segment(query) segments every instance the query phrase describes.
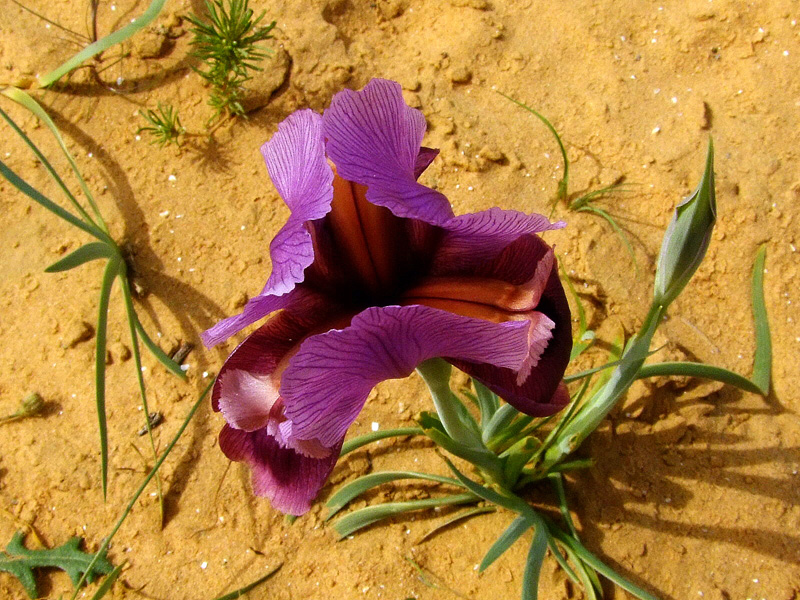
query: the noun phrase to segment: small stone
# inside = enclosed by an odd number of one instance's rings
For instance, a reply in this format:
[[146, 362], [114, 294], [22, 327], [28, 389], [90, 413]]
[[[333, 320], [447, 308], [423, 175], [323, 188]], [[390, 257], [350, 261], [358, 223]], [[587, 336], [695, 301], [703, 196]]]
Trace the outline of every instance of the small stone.
[[455, 84], [465, 84], [469, 82], [472, 78], [472, 74], [471, 70], [463, 66], [458, 66], [460, 67], [455, 67], [450, 70], [449, 75], [451, 82]]
[[403, 0], [383, 0], [378, 3], [378, 8], [383, 18], [388, 19], [393, 19], [402, 15], [405, 7]]
[[111, 355], [114, 362], [125, 362], [131, 358], [131, 351], [126, 345], [121, 342], [113, 342], [110, 346], [109, 351]]
[[262, 70], [253, 72], [253, 76], [246, 84], [246, 92], [242, 104], [244, 110], [248, 113], [256, 110], [268, 104], [274, 93], [283, 86], [288, 76], [291, 63], [291, 58], [284, 48], [278, 48], [273, 55], [265, 58], [261, 65]]
[[486, 160], [493, 162], [500, 163], [506, 160], [506, 156], [503, 152], [488, 146], [483, 146], [479, 152], [478, 151], [478, 156]]
[[161, 58], [166, 54], [171, 47], [171, 43], [164, 30], [158, 27], [151, 27], [141, 32], [132, 38], [133, 48], [134, 55], [140, 58], [147, 59]]
[[80, 343], [91, 339], [94, 335], [94, 329], [92, 325], [82, 320], [74, 320], [66, 328], [63, 339], [62, 346], [68, 348], [72, 348]]

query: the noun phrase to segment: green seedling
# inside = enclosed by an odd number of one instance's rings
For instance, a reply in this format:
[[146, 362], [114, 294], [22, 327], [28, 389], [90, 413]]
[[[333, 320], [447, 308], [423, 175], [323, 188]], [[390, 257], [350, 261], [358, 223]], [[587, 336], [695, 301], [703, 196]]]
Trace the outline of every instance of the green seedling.
[[266, 57], [269, 51], [260, 47], [258, 43], [272, 38], [271, 31], [276, 25], [275, 21], [265, 26], [259, 26], [266, 12], [254, 19], [248, 0], [206, 0], [209, 22], [196, 15], [190, 15], [185, 18], [193, 25], [193, 38], [191, 42], [195, 49], [192, 55], [204, 62], [204, 67], [194, 70], [212, 86], [209, 103], [214, 109], [213, 121], [222, 115], [245, 116], [245, 111], [241, 103], [244, 95], [244, 85], [251, 77], [251, 72], [261, 70], [256, 63]]
[[24, 533], [18, 530], [8, 544], [4, 552], [0, 553], [0, 570], [10, 573], [20, 581], [29, 597], [34, 599], [39, 597], [38, 590], [33, 570], [40, 568], [57, 568], [66, 571], [77, 591], [84, 581], [91, 583], [98, 576], [110, 574], [114, 568], [105, 557], [105, 552], [98, 554], [85, 553], [79, 549], [83, 538], [73, 537], [60, 547], [31, 550], [23, 545]]
[[[131, 271], [125, 254], [118, 243], [113, 240], [97, 204], [76, 163], [54, 123], [44, 110], [30, 95], [16, 88], [6, 88], [0, 94], [26, 108], [48, 127], [69, 163], [88, 204], [88, 210], [75, 196], [42, 152], [7, 113], [0, 108], [0, 116], [26, 144], [64, 194], [74, 212], [62, 207], [31, 186], [0, 160], [0, 174], [21, 192], [71, 225], [92, 237], [95, 241], [88, 242], [46, 269], [49, 273], [67, 271], [94, 260], [105, 260], [106, 264], [101, 283], [96, 332], [95, 357], [95, 384], [101, 455], [101, 479], [104, 496], [107, 492], [108, 457], [108, 442], [105, 400], [105, 383], [107, 328], [109, 303], [113, 285], [117, 281], [121, 290], [131, 338], [135, 369], [152, 453], [156, 456], [155, 445], [147, 416], [150, 412], [142, 373], [140, 341], [168, 370], [185, 379], [183, 371], [148, 336], [139, 319], [134, 306], [129, 275]], [[158, 496], [161, 500], [161, 481], [157, 479]]]
[[177, 111], [173, 106], [168, 104], [164, 105], [159, 101], [156, 112], [151, 109], [139, 111], [140, 116], [146, 120], [148, 125], [139, 128], [136, 133], [147, 132], [151, 137], [150, 143], [163, 147], [170, 144], [174, 144], [179, 148], [181, 144], [180, 138], [186, 131], [181, 124]]
[[563, 175], [559, 181], [555, 198], [551, 208], [551, 217], [555, 209], [556, 204], [560, 200], [567, 204], [569, 209], [578, 212], [589, 212], [607, 221], [617, 236], [619, 236], [631, 258], [637, 275], [639, 270], [633, 247], [622, 229], [611, 214], [595, 205], [595, 201], [616, 193], [623, 193], [629, 191], [629, 186], [622, 182], [618, 182], [600, 189], [587, 192], [576, 196], [571, 199], [568, 191], [569, 183], [569, 174], [570, 162], [564, 144], [557, 130], [545, 116], [529, 106], [505, 94], [498, 92], [504, 97], [525, 110], [531, 113], [543, 123], [551, 133], [557, 142], [561, 154], [563, 165]]

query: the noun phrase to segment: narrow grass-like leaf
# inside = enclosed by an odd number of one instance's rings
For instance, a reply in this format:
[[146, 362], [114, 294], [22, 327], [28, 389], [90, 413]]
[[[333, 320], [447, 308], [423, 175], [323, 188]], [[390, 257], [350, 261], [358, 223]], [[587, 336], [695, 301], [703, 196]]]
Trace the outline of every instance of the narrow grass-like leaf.
[[108, 592], [109, 592], [120, 575], [127, 562], [125, 561], [117, 566], [106, 576], [101, 584], [96, 591], [91, 600], [100, 600], [105, 597]]
[[562, 473], [551, 473], [548, 477], [553, 484], [557, 494], [561, 514], [570, 532], [575, 539], [578, 539], [578, 533], [571, 516], [567, 502]]
[[658, 600], [658, 598], [624, 578], [609, 567], [587, 549], [577, 540], [565, 536], [561, 541], [565, 543], [573, 551], [577, 558], [618, 586], [632, 594], [641, 600]]
[[578, 212], [590, 212], [595, 214], [606, 220], [621, 240], [630, 256], [634, 266], [635, 275], [638, 279], [639, 273], [639, 268], [635, 253], [631, 244], [624, 232], [619, 226], [611, 215], [605, 211], [593, 205], [587, 205], [575, 210]]
[[418, 545], [430, 538], [443, 529], [457, 522], [471, 518], [471, 517], [492, 512], [496, 512], [496, 508], [493, 506], [479, 506], [470, 508], [457, 513], [447, 518], [422, 536], [417, 542]]
[[537, 600], [539, 581], [542, 565], [548, 545], [548, 534], [547, 529], [542, 523], [535, 527], [534, 535], [526, 561], [526, 565], [523, 576], [522, 589], [522, 600]]
[[382, 430], [362, 435], [347, 441], [344, 443], [340, 452], [340, 458], [351, 452], [366, 445], [376, 441], [392, 437], [398, 437], [414, 435], [424, 435], [424, 431], [418, 427], [407, 427], [401, 428]]
[[486, 553], [479, 566], [479, 572], [483, 572], [513, 545], [524, 533], [534, 525], [529, 519], [524, 516], [518, 516], [500, 536], [496, 540]]
[[105, 242], [106, 238], [102, 232], [92, 226], [87, 224], [76, 216], [52, 201], [46, 197], [22, 179], [0, 159], [0, 174], [21, 192], [29, 197], [33, 200], [65, 221], [98, 239]]
[[97, 321], [95, 347], [95, 382], [96, 400], [101, 450], [101, 481], [104, 499], [107, 497], [108, 452], [108, 445], [107, 422], [105, 404], [106, 339], [110, 293], [115, 280], [118, 275], [121, 264], [117, 258], [113, 258], [107, 263], [102, 279]]
[[127, 39], [151, 23], [158, 15], [166, 2], [166, 0], [153, 0], [147, 9], [143, 14], [121, 29], [106, 36], [88, 46], [83, 50], [49, 73], [39, 78], [39, 82], [42, 87], [48, 87], [57, 81], [66, 74], [82, 65], [88, 59]]
[[754, 264], [753, 270], [751, 291], [752, 299], [752, 308], [754, 317], [756, 344], [752, 380], [764, 396], [769, 395], [770, 388], [772, 361], [772, 349], [770, 329], [765, 305], [763, 288], [764, 270], [766, 255], [766, 246], [762, 245], [758, 250]]
[[569, 161], [565, 147], [557, 131], [550, 121], [545, 116], [523, 103], [501, 92], [497, 92], [501, 95], [515, 104], [526, 110], [538, 118], [549, 130], [555, 138], [560, 150], [563, 162], [564, 168], [563, 176], [558, 184], [558, 198], [566, 201], [567, 197], [569, 168]]
[[[6, 112], [0, 109], [0, 115], [26, 144], [44, 167], [72, 204], [86, 223], [100, 230], [102, 230], [85, 210], [68, 188], [49, 161], [39, 149], [27, 135]], [[8, 95], [8, 89], [3, 92], [11, 99]]]
[[621, 182], [588, 192], [573, 200], [569, 206], [570, 210], [576, 211], [598, 198], [615, 193], [632, 192], [632, 190], [626, 189], [634, 185]]
[[363, 476], [341, 487], [327, 502], [326, 506], [329, 510], [326, 520], [332, 517], [351, 501], [368, 490], [388, 482], [406, 479], [414, 479], [432, 481], [452, 485], [458, 487], [463, 487], [456, 479], [424, 473], [408, 471], [384, 471]]
[[409, 512], [445, 506], [452, 506], [475, 502], [479, 499], [472, 493], [460, 494], [434, 498], [393, 503], [388, 503], [364, 508], [348, 514], [336, 521], [333, 526], [335, 530], [341, 539], [361, 529], [384, 519]]
[[[145, 424], [154, 461], [158, 458], [149, 417], [150, 413], [142, 370], [141, 356], [136, 325], [138, 320], [133, 303], [129, 284], [126, 273], [124, 270], [120, 275], [120, 279], [131, 339], [135, 370], [141, 398]], [[159, 504], [161, 522], [163, 525], [164, 515], [164, 506], [162, 488], [160, 476], [156, 474], [156, 485]]]
[[483, 426], [482, 439], [484, 443], [489, 443], [493, 438], [499, 434], [518, 417], [521, 413], [510, 404], [505, 404], [497, 410], [489, 421]]
[[266, 574], [255, 581], [235, 591], [216, 598], [215, 600], [235, 600], [241, 597], [265, 582], [278, 572], [284, 564], [280, 563]]
[[180, 365], [173, 360], [157, 345], [153, 341], [148, 335], [137, 316], [134, 312], [135, 327], [139, 337], [144, 345], [156, 359], [170, 371], [174, 374], [185, 380], [187, 377], [186, 373], [180, 368]]
[[107, 227], [91, 193], [72, 155], [69, 151], [58, 129], [53, 121], [43, 108], [27, 93], [17, 88], [6, 88], [2, 93], [27, 109], [39, 118], [48, 128], [56, 140], [69, 163], [90, 206], [95, 216], [97, 226], [105, 233], [108, 241], [113, 243], [109, 237]]
[[552, 536], [548, 536], [548, 546], [557, 562], [575, 584], [580, 584], [581, 580], [578, 575], [568, 562], [565, 556]]
[[499, 408], [499, 397], [477, 380], [472, 379], [472, 384], [475, 390], [477, 400], [480, 412], [480, 423], [482, 429], [490, 421]]
[[698, 363], [686, 362], [666, 362], [643, 366], [638, 374], [637, 379], [660, 376], [687, 376], [713, 380], [728, 384], [748, 392], [764, 395], [764, 390], [752, 381], [736, 373], [723, 368]]
[[[144, 479], [129, 501], [109, 535], [105, 537], [101, 546], [88, 566], [87, 571], [91, 570], [99, 560], [103, 558], [114, 537], [128, 516], [144, 490], [152, 479], [158, 472], [163, 463], [172, 451], [194, 415], [203, 402], [213, 386], [216, 378], [214, 378], [204, 390], [190, 410], [173, 438], [158, 459], [149, 473]], [[76, 589], [70, 600], [76, 600], [80, 586], [84, 583], [86, 576], [85, 574], [76, 585]]]
[[44, 271], [48, 273], [63, 272], [75, 268], [93, 260], [105, 258], [111, 259], [115, 254], [114, 249], [104, 242], [90, 242], [80, 247], [65, 257], [47, 267]]

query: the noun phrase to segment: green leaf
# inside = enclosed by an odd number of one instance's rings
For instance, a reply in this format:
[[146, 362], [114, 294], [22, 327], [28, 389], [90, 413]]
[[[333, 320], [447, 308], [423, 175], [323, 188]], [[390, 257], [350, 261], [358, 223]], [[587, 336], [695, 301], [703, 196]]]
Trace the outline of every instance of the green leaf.
[[534, 525], [529, 519], [524, 516], [518, 516], [498, 538], [486, 553], [479, 566], [479, 572], [483, 572], [514, 544], [524, 533]]
[[609, 213], [595, 206], [590, 204], [577, 209], [576, 212], [590, 212], [595, 214], [606, 220], [623, 243], [627, 251], [633, 262], [635, 275], [638, 279], [639, 269], [638, 263], [633, 248], [624, 232]]
[[97, 576], [110, 573], [114, 568], [105, 557], [105, 553], [97, 556], [83, 552], [79, 548], [83, 538], [73, 537], [61, 546], [50, 549], [31, 550], [26, 548], [23, 543], [24, 535], [23, 531], [17, 531], [8, 544], [5, 551], [5, 556], [0, 555], [0, 571], [5, 571], [15, 576], [22, 584], [30, 598], [38, 598], [38, 592], [33, 572], [33, 568], [54, 567], [67, 572], [76, 589], [84, 579], [91, 583]]
[[174, 374], [185, 380], [187, 377], [186, 373], [181, 369], [179, 364], [170, 358], [147, 334], [134, 311], [133, 315], [135, 327], [139, 337], [144, 345], [159, 362]]
[[412, 479], [432, 481], [462, 487], [458, 481], [452, 478], [424, 473], [408, 471], [384, 471], [363, 476], [341, 487], [326, 503], [329, 513], [326, 520], [331, 518], [352, 500], [368, 490], [388, 482], [406, 479]]
[[542, 565], [548, 545], [548, 533], [546, 528], [542, 523], [536, 526], [534, 535], [526, 562], [526, 567], [523, 575], [522, 590], [522, 600], [537, 600], [539, 579]]
[[96, 401], [101, 450], [101, 481], [104, 499], [107, 495], [108, 453], [108, 444], [107, 421], [105, 405], [105, 382], [107, 327], [110, 294], [115, 279], [119, 273], [119, 269], [121, 264], [118, 258], [112, 258], [107, 264], [103, 276], [98, 307], [98, 316], [96, 332], [95, 357], [95, 379]]
[[105, 578], [92, 597], [92, 600], [101, 600], [109, 592], [121, 573], [124, 567], [127, 563], [127, 560], [113, 569]]
[[93, 236], [101, 241], [105, 241], [104, 234], [92, 226], [87, 224], [74, 215], [45, 196], [21, 178], [0, 159], [0, 174], [21, 192], [63, 220]]
[[728, 384], [749, 392], [757, 394], [764, 394], [763, 390], [757, 384], [738, 374], [723, 368], [699, 363], [685, 362], [666, 362], [643, 366], [637, 375], [637, 379], [660, 376], [687, 376], [713, 380]]
[[127, 39], [151, 23], [158, 15], [166, 2], [166, 0], [153, 0], [145, 12], [140, 16], [121, 29], [106, 36], [88, 46], [51, 72], [39, 78], [39, 82], [42, 87], [48, 87], [57, 81], [66, 74], [82, 65], [88, 59]]
[[[69, 151], [58, 129], [53, 121], [43, 108], [29, 95], [25, 92], [16, 88], [7, 88], [0, 92], [26, 108], [40, 119], [46, 125], [53, 135], [71, 167], [74, 174], [97, 220], [96, 226], [104, 233], [102, 240], [111, 244], [115, 243], [109, 238], [106, 225], [85, 180], [82, 175], [72, 155]], [[67, 193], [68, 196], [78, 208], [79, 212], [86, 214], [71, 194]]]
[[471, 381], [475, 390], [480, 412], [481, 420], [480, 418], [481, 427], [485, 427], [500, 407], [498, 396], [477, 380], [473, 378]]
[[393, 503], [388, 503], [367, 507], [346, 515], [335, 522], [333, 527], [341, 539], [346, 537], [358, 530], [385, 519], [408, 512], [444, 506], [452, 506], [475, 502], [479, 499], [472, 493], [460, 494], [434, 498]]
[[496, 508], [493, 506], [479, 506], [470, 508], [457, 513], [445, 519], [423, 535], [416, 543], [419, 544], [430, 538], [439, 531], [457, 522], [468, 519], [474, 516], [491, 512], [496, 512]]
[[504, 430], [514, 419], [518, 417], [521, 413], [510, 404], [505, 404], [496, 411], [491, 419], [483, 426], [482, 439], [484, 443], [489, 443], [493, 438]]
[[80, 247], [65, 257], [54, 263], [44, 270], [48, 273], [63, 272], [75, 268], [93, 260], [105, 258], [111, 258], [115, 255], [114, 249], [104, 242], [90, 242]]
[[235, 600], [246, 594], [269, 579], [282, 568], [282, 563], [280, 563], [266, 574], [255, 581], [235, 591], [217, 598], [214, 600]]
[[753, 383], [758, 387], [764, 396], [768, 395], [770, 390], [772, 359], [772, 348], [770, 331], [764, 298], [763, 286], [764, 270], [766, 255], [766, 246], [762, 245], [758, 250], [753, 269], [751, 292], [752, 298], [752, 306], [755, 324], [756, 346], [752, 379]]
[[415, 435], [424, 435], [424, 431], [418, 427], [407, 427], [401, 428], [382, 430], [362, 435], [347, 441], [344, 443], [340, 452], [340, 458], [351, 452], [368, 444], [379, 440], [388, 438]]

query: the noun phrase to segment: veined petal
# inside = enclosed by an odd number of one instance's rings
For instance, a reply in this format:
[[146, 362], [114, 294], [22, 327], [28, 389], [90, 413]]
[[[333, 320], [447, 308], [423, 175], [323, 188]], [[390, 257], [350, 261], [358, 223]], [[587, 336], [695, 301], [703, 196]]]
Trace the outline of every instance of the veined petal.
[[437, 149], [422, 146], [420, 149], [415, 162], [414, 172], [415, 178], [419, 178], [421, 175], [438, 155], [441, 152]]
[[270, 244], [272, 272], [261, 295], [282, 295], [291, 290], [296, 283], [303, 281], [303, 272], [313, 261], [313, 247], [311, 235], [305, 225], [306, 222], [322, 218], [329, 212], [333, 194], [333, 171], [326, 160], [321, 116], [309, 109], [294, 112], [279, 125], [276, 134], [262, 146], [261, 151], [271, 178], [277, 190], [291, 211], [289, 219]]
[[333, 194], [333, 172], [326, 160], [322, 135], [321, 116], [307, 109], [295, 112], [279, 124], [277, 133], [260, 148], [271, 178], [280, 195], [292, 212], [286, 223], [276, 235], [270, 244], [272, 272], [262, 292], [248, 302], [242, 313], [221, 321], [201, 335], [204, 345], [211, 347], [265, 316], [292, 303], [288, 296], [305, 277], [304, 273], [314, 260], [313, 240], [308, 222], [320, 219], [329, 212]]
[[302, 515], [310, 509], [311, 503], [327, 480], [335, 465], [341, 449], [342, 440], [337, 441], [329, 455], [323, 458], [312, 458], [301, 454], [292, 449], [283, 447], [263, 429], [251, 432], [235, 429], [226, 424], [220, 434], [220, 448], [230, 460], [246, 462], [251, 467], [253, 488], [255, 495], [268, 497], [273, 507], [282, 512], [293, 515]]
[[416, 182], [417, 176], [432, 158], [428, 150], [421, 151], [421, 141], [426, 129], [425, 119], [421, 112], [407, 106], [402, 97], [401, 87], [398, 83], [380, 79], [372, 79], [361, 92], [346, 89], [335, 95], [330, 106], [323, 114], [323, 126], [327, 152], [341, 178], [367, 186], [367, 199], [374, 204], [388, 208], [398, 217], [419, 219], [438, 226], [454, 216], [446, 196]]
[[461, 270], [470, 270], [486, 262], [494, 259], [505, 248], [522, 236], [565, 227], [565, 222], [551, 223], [545, 216], [534, 213], [529, 214], [511, 210], [505, 210], [495, 207], [480, 212], [456, 216], [442, 225], [446, 232], [436, 253], [431, 271], [437, 274]]
[[287, 420], [279, 425], [285, 435], [301, 439], [317, 438], [326, 447], [341, 439], [360, 411], [371, 389], [380, 381], [408, 376], [418, 364], [429, 358], [442, 357], [481, 363], [485, 362], [513, 373], [522, 368], [530, 352], [528, 335], [530, 324], [526, 321], [513, 321], [494, 323], [481, 319], [465, 317], [426, 306], [412, 305], [369, 308], [354, 317], [349, 327], [313, 336], [305, 340], [282, 376], [281, 389]]

